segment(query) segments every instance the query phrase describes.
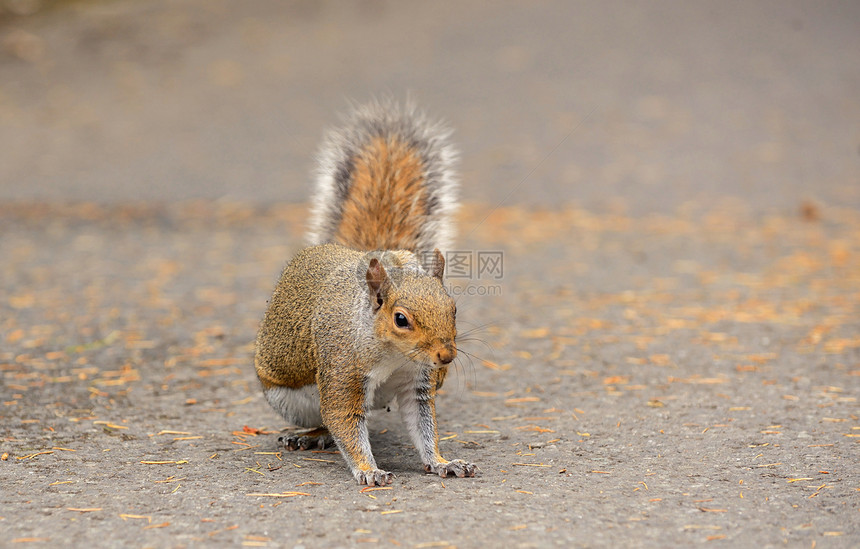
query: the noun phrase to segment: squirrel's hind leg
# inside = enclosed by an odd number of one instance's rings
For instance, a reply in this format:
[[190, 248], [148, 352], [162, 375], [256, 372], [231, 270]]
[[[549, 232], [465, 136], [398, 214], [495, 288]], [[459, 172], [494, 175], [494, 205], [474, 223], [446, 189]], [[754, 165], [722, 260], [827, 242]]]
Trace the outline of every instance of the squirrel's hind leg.
[[285, 435], [278, 438], [278, 442], [288, 451], [305, 450], [324, 449], [333, 445], [334, 441], [331, 435], [327, 429], [322, 427], [289, 435]]

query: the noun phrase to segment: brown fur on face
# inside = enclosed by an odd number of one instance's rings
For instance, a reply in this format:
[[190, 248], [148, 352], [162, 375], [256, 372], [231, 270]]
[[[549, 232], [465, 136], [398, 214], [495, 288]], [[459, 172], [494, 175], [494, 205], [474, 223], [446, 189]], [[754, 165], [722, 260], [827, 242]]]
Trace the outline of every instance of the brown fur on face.
[[[406, 277], [398, 284], [398, 296], [409, 296], [391, 300], [384, 297], [382, 307], [376, 312], [375, 329], [377, 336], [392, 342], [403, 354], [417, 361], [431, 363], [443, 368], [457, 357], [456, 338], [456, 309], [454, 301], [447, 293], [438, 279], [425, 277]], [[409, 326], [405, 329], [397, 326], [395, 319], [395, 313], [401, 313], [406, 316]]]
[[370, 142], [353, 160], [352, 181], [349, 192], [343, 202], [340, 224], [334, 238], [337, 243], [359, 250], [417, 249], [427, 212], [426, 195], [424, 187], [424, 166], [420, 156], [407, 144], [392, 138], [378, 137]]

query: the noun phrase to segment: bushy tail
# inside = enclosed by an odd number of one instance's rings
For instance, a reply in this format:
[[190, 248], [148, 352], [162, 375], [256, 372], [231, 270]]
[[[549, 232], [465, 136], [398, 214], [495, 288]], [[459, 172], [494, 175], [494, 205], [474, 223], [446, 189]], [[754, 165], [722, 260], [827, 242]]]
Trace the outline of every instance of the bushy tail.
[[454, 233], [453, 215], [457, 206], [457, 182], [452, 168], [457, 155], [448, 140], [450, 131], [441, 124], [429, 120], [411, 105], [401, 106], [391, 101], [371, 103], [354, 109], [343, 126], [328, 133], [321, 147], [308, 241], [312, 244], [335, 242], [357, 250], [389, 250], [404, 249], [419, 253], [449, 249]]

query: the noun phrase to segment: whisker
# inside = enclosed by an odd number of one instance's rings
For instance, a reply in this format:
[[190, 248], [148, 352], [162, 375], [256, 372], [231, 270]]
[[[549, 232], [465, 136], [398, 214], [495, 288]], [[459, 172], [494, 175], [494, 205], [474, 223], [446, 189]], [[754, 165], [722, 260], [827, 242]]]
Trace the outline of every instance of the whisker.
[[467, 343], [476, 342], [482, 344], [487, 350], [490, 354], [495, 355], [495, 349], [488, 343], [482, 339], [473, 337], [468, 337], [464, 338], [458, 338], [458, 344], [463, 343]]
[[477, 324], [467, 321], [462, 321], [461, 319], [460, 324], [470, 324], [472, 325], [467, 333], [479, 330], [486, 329], [494, 324], [490, 324], [492, 323]]
[[465, 371], [462, 365], [460, 358], [458, 357], [453, 363], [455, 371], [457, 374], [458, 383], [457, 390], [460, 394], [464, 393], [466, 388]]
[[493, 362], [478, 355], [465, 350], [461, 348], [458, 348], [458, 353], [462, 353], [469, 357], [482, 361]]
[[[403, 354], [405, 358], [392, 372], [392, 374], [410, 363], [419, 362], [414, 359], [419, 355], [421, 351], [417, 349], [413, 349], [404, 353]], [[424, 364], [423, 361], [419, 363]]]
[[[468, 362], [468, 368], [461, 357], [458, 356], [457, 361], [457, 366], [462, 373], [463, 379], [464, 389], [468, 388], [468, 382], [471, 381], [472, 387], [477, 387], [477, 381], [476, 370], [472, 358], [466, 354], [465, 357]], [[467, 379], [467, 370], [471, 375], [471, 379]]]

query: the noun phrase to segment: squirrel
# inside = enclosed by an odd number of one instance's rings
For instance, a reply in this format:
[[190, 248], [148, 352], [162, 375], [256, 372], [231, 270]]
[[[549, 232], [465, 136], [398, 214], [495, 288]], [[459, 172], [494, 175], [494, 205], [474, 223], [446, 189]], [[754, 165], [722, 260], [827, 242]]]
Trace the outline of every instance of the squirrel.
[[440, 455], [435, 408], [436, 396], [457, 353], [456, 304], [443, 285], [445, 261], [442, 252], [450, 245], [458, 184], [452, 167], [456, 154], [449, 142], [449, 130], [407, 105], [402, 107], [388, 100], [355, 108], [342, 128], [328, 132], [319, 155], [308, 243], [284, 268], [262, 320], [256, 341], [255, 368], [267, 401], [290, 423], [313, 430], [278, 440], [289, 450], [327, 447], [333, 439], [359, 484], [384, 486], [393, 482], [394, 474], [378, 468], [369, 443], [367, 415], [371, 410], [386, 409], [396, 402], [427, 473], [472, 477], [479, 472], [477, 466], [464, 460], [446, 460]]

